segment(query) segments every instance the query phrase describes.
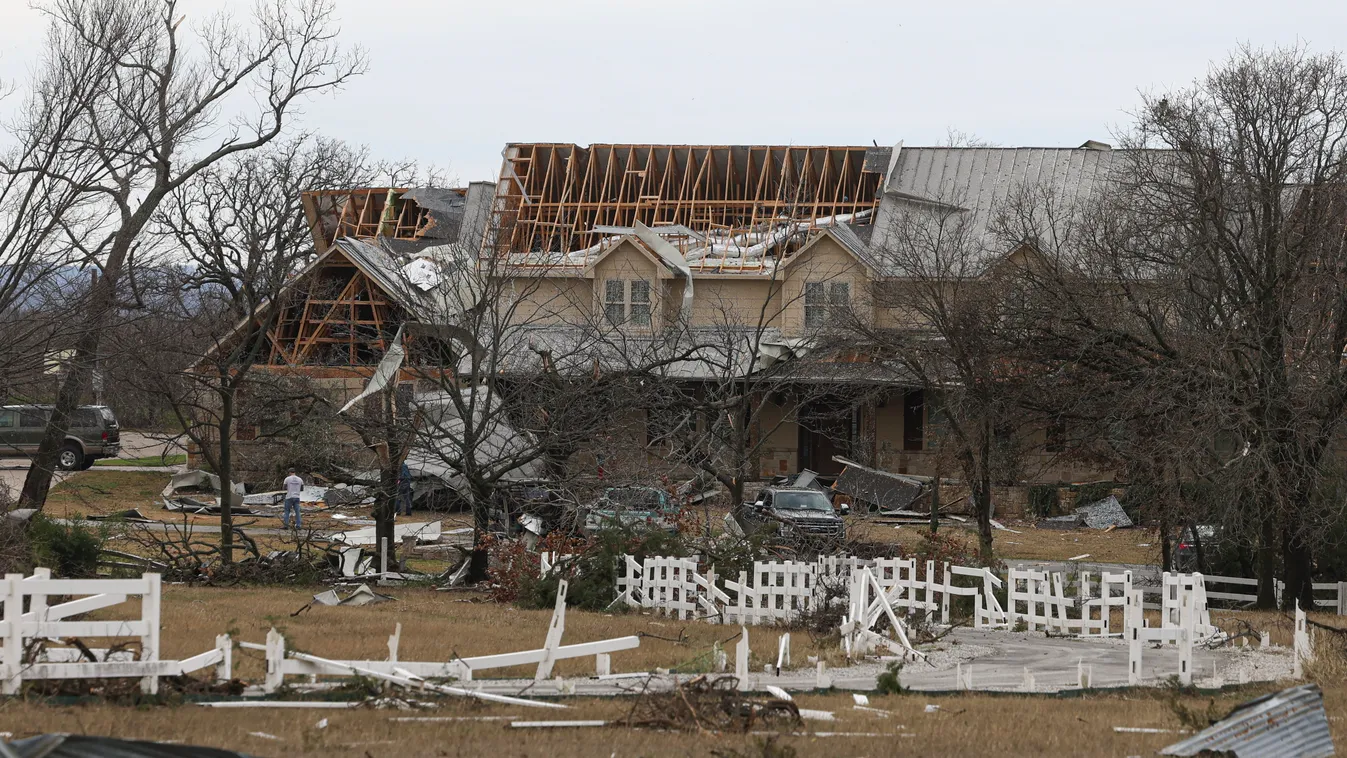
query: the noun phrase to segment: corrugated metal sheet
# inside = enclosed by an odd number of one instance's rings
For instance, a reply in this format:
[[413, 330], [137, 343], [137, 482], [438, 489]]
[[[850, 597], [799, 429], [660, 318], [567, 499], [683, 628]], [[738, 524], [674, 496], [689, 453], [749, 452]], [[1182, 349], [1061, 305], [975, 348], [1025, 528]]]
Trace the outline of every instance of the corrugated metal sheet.
[[231, 751], [206, 747], [126, 740], [107, 737], [61, 734], [47, 734], [7, 743], [9, 751], [20, 758], [248, 758], [247, 754]]
[[1322, 693], [1317, 685], [1309, 684], [1284, 690], [1249, 702], [1239, 707], [1225, 719], [1189, 738], [1164, 748], [1159, 754], [1169, 756], [1196, 756], [1205, 751], [1232, 751], [1241, 758], [1320, 758], [1333, 756], [1335, 752], [1323, 703]]

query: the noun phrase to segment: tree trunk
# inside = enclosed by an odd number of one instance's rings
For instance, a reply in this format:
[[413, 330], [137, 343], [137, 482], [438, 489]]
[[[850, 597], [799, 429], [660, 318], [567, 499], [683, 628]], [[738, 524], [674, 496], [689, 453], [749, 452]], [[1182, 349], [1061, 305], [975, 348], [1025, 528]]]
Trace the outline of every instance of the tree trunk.
[[990, 420], [983, 420], [978, 450], [980, 463], [975, 484], [975, 503], [978, 522], [980, 549], [980, 559], [985, 567], [994, 564], [993, 535], [991, 524], [992, 512], [991, 487], [991, 464], [993, 435]]
[[930, 529], [932, 534], [936, 534], [939, 527], [939, 511], [941, 506], [940, 493], [940, 467], [937, 458], [937, 464], [932, 482], [930, 509]]
[[123, 220], [110, 248], [99, 279], [92, 285], [86, 300], [85, 316], [75, 346], [70, 368], [58, 392], [54, 409], [43, 438], [29, 468], [20, 497], [20, 507], [42, 509], [50, 487], [59, 452], [69, 427], [71, 416], [90, 386], [102, 336], [115, 309], [117, 287], [126, 258], [135, 239], [149, 220], [167, 191], [156, 187], [148, 192], [135, 213]]
[[1298, 600], [1301, 610], [1314, 611], [1312, 576], [1313, 569], [1311, 551], [1300, 536], [1293, 523], [1283, 529], [1283, 543], [1284, 573], [1286, 585], [1282, 597], [1282, 610], [1293, 611]]
[[1154, 501], [1156, 505], [1156, 517], [1160, 538], [1161, 566], [1163, 572], [1170, 572], [1173, 568], [1173, 551], [1171, 514], [1173, 501], [1170, 495], [1169, 483], [1163, 472], [1157, 479], [1156, 496]]
[[1265, 511], [1262, 517], [1257, 554], [1258, 585], [1256, 607], [1260, 609], [1273, 609], [1277, 607], [1275, 584], [1275, 576], [1277, 556], [1277, 547], [1275, 543], [1273, 517], [1271, 513]]
[[388, 461], [381, 461], [380, 482], [374, 510], [377, 565], [382, 568], [385, 558], [390, 571], [396, 568], [396, 553], [394, 516], [396, 507], [397, 485], [396, 478], [397, 470], [395, 460], [390, 454]]
[[491, 493], [484, 488], [475, 485], [471, 487], [472, 507], [474, 523], [474, 545], [469, 557], [469, 567], [464, 579], [465, 583], [472, 584], [488, 581], [489, 577], [489, 555], [487, 539], [490, 532], [490, 520], [489, 516]]
[[221, 530], [220, 545], [222, 562], [227, 565], [233, 561], [232, 506], [231, 500], [232, 492], [232, 428], [234, 417], [235, 394], [233, 387], [226, 384], [225, 389], [220, 394], [221, 410], [218, 428], [218, 474], [221, 484], [220, 526]]

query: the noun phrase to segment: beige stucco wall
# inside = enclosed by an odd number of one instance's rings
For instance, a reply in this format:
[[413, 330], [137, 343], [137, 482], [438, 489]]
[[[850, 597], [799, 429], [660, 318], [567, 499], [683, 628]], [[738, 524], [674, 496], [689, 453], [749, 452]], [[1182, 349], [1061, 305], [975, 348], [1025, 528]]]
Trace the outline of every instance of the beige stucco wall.
[[859, 318], [868, 319], [872, 314], [868, 292], [869, 272], [851, 253], [839, 245], [830, 236], [820, 238], [788, 261], [784, 268], [783, 283], [783, 303], [780, 326], [787, 335], [801, 335], [813, 329], [806, 329], [804, 321], [805, 307], [804, 289], [807, 282], [819, 282], [829, 285], [844, 282], [849, 285], [851, 305]]

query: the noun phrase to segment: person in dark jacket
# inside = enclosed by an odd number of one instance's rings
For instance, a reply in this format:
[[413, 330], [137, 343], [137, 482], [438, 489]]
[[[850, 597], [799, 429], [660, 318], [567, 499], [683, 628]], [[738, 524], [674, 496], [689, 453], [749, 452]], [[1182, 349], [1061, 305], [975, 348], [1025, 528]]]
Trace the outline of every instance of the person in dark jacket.
[[400, 512], [410, 516], [412, 513], [412, 479], [410, 469], [404, 461], [401, 465], [398, 477], [398, 506], [395, 510], [395, 514]]

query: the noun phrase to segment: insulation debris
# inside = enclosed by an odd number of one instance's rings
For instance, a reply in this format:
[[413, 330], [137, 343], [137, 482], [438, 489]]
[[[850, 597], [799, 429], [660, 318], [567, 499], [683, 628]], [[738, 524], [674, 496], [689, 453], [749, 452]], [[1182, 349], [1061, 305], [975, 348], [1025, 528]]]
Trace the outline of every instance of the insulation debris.
[[1083, 526], [1090, 529], [1129, 528], [1134, 525], [1115, 496], [1111, 495], [1107, 498], [1092, 504], [1075, 508], [1074, 513], [1045, 519], [1037, 523], [1042, 528], [1074, 529]]

